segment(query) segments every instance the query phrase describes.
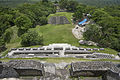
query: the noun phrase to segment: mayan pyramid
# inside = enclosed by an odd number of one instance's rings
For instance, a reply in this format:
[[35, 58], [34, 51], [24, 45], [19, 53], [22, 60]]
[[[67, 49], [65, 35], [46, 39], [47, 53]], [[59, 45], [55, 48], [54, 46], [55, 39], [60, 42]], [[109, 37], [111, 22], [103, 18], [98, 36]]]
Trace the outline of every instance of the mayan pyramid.
[[49, 25], [50, 24], [70, 24], [70, 23], [65, 16], [54, 16], [52, 17], [48, 20]]

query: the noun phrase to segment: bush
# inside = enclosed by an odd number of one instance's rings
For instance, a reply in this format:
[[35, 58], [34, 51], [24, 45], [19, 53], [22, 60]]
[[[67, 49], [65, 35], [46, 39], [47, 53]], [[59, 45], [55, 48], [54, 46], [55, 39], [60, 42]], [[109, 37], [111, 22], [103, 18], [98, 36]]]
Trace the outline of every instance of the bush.
[[38, 45], [42, 45], [43, 43], [43, 38], [41, 34], [33, 30], [29, 30], [27, 33], [23, 34], [21, 38], [22, 38], [21, 45], [23, 46], [27, 46]]
[[20, 15], [20, 16], [15, 19], [15, 23], [19, 29], [18, 30], [18, 34], [19, 32], [18, 36], [20, 36], [26, 32], [27, 32], [28, 29], [32, 26], [32, 22], [31, 21], [28, 17], [23, 14]]

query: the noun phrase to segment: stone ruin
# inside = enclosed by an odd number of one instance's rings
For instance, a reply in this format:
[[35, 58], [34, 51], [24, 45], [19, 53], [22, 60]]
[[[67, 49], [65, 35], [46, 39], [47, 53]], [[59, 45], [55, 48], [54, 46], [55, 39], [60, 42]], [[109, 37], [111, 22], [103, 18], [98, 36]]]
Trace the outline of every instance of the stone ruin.
[[87, 77], [97, 77], [102, 76], [102, 80], [120, 80], [120, 69], [113, 64], [114, 63], [109, 62], [95, 61], [93, 62], [80, 62], [72, 63], [71, 66], [70, 72], [72, 77], [78, 77], [82, 76]]
[[[93, 59], [113, 59], [120, 60], [120, 57], [116, 55], [104, 53], [100, 53], [97, 51], [103, 51], [106, 49], [102, 48], [85, 48], [73, 46], [69, 44], [51, 44], [47, 46], [44, 46], [36, 48], [12, 48], [5, 57], [12, 58], [37, 58], [35, 57], [40, 58], [49, 58], [53, 57], [51, 58], [56, 57], [67, 57], [65, 58], [71, 57], [78, 58]], [[3, 56], [2, 58], [4, 58]]]
[[70, 24], [70, 23], [66, 17], [64, 16], [54, 16], [52, 17], [48, 20], [49, 25], [50, 24], [56, 24], [54, 25], [59, 24]]
[[[42, 61], [42, 63], [38, 61], [30, 60], [12, 60], [8, 62], [4, 62], [0, 63], [0, 77], [1, 79], [6, 78], [20, 78], [22, 76], [26, 77], [31, 76], [35, 77], [35, 76], [39, 76], [39, 79], [36, 77], [37, 79], [34, 80], [72, 80], [75, 78], [79, 78], [77, 79], [81, 80], [80, 78], [81, 76], [86, 77], [93, 77], [93, 79], [91, 80], [94, 80], [94, 77], [97, 77], [102, 76], [102, 79], [103, 80], [120, 80], [120, 70], [114, 63], [110, 62], [99, 61], [85, 62], [66, 63], [62, 64], [64, 63], [60, 64], [65, 66], [62, 68], [58, 67], [61, 65], [56, 63], [43, 63]], [[101, 80], [101, 79], [97, 79], [97, 80]], [[29, 79], [32, 80], [34, 79]]]
[[12, 61], [0, 63], [0, 78], [19, 78], [21, 76], [43, 76], [44, 74], [44, 65], [41, 63], [36, 61], [30, 60], [10, 60]]

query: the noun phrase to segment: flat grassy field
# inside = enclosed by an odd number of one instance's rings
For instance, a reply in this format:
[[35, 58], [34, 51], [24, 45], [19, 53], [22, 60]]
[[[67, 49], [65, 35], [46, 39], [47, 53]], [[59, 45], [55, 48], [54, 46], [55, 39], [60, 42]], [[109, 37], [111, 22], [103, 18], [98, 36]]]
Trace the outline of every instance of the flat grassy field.
[[78, 41], [80, 40], [78, 40], [74, 37], [72, 33], [72, 29], [74, 26], [70, 24], [60, 25], [55, 25], [47, 24], [49, 25], [42, 26], [38, 26], [36, 27], [36, 31], [37, 31], [43, 34], [44, 45], [52, 44], [53, 43], [66, 43], [71, 44], [75, 46], [79, 46]]

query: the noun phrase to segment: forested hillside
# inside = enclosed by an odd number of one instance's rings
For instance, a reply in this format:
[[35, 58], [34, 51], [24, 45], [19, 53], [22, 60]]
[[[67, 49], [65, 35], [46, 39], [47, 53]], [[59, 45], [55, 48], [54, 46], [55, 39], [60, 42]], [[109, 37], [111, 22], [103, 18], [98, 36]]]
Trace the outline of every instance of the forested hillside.
[[79, 1], [81, 3], [88, 5], [97, 6], [98, 7], [109, 6], [116, 5], [120, 5], [120, 0], [76, 0]]
[[[26, 3], [18, 7], [14, 8], [4, 7], [0, 7], [0, 21], [1, 19], [0, 24], [0, 52], [4, 50], [3, 49], [8, 42], [9, 44], [12, 37], [13, 31], [9, 29], [14, 26], [17, 26], [17, 31], [18, 29], [17, 35], [23, 39], [24, 41], [22, 43], [26, 44], [26, 42], [28, 42], [30, 46], [32, 44], [38, 45], [36, 44], [42, 44], [42, 35], [37, 33], [38, 32], [32, 31], [28, 31], [28, 29], [36, 27], [36, 25], [43, 25], [47, 24], [47, 16], [50, 16], [48, 15], [55, 12], [55, 10], [54, 5], [50, 2], [41, 2], [34, 4], [30, 4]], [[27, 39], [27, 35], [32, 37], [28, 37], [28, 39]], [[31, 41], [35, 41], [33, 42], [31, 44]], [[25, 32], [27, 34], [24, 34]], [[35, 37], [38, 36], [38, 38]], [[28, 40], [29, 39], [30, 38], [32, 39]], [[23, 33], [24, 35], [22, 36]], [[26, 46], [25, 44], [24, 46]]]
[[[76, 0], [77, 1], [84, 4], [89, 5], [100, 7], [108, 6], [115, 5], [120, 5], [120, 0]], [[11, 7], [17, 6], [24, 3], [35, 3], [43, 0], [0, 0], [0, 5], [5, 6], [13, 6]], [[53, 1], [53, 2], [57, 1], [61, 1], [59, 0], [47, 0], [49, 1]], [[72, 0], [74, 1], [76, 1], [74, 0]]]
[[0, 0], [0, 6], [7, 6], [14, 7], [20, 5], [24, 3], [35, 3], [41, 0]]

